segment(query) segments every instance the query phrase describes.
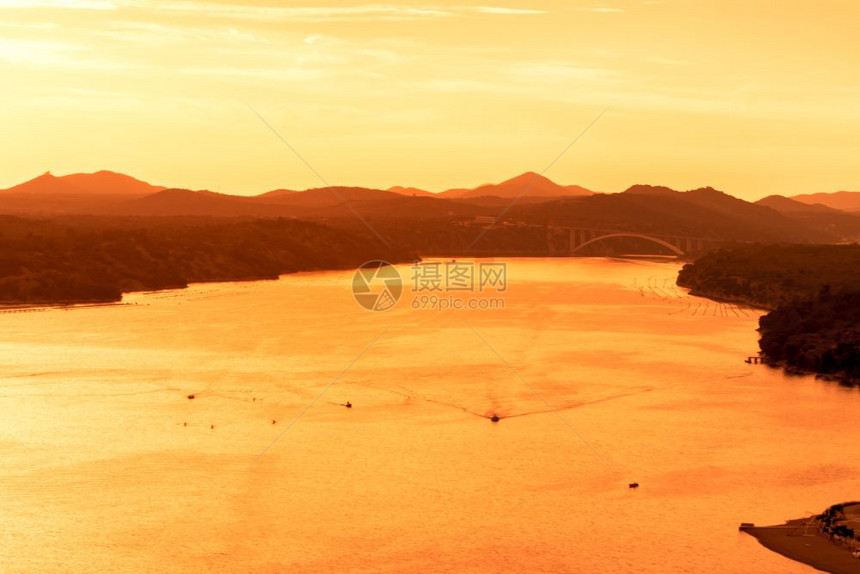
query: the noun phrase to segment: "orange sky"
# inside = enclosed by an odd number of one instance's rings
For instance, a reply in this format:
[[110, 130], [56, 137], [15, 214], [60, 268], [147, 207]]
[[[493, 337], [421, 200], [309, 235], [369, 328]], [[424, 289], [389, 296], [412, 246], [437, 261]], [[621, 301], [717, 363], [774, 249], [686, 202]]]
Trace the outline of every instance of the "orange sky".
[[250, 195], [278, 187], [303, 188], [321, 185], [317, 177], [286, 148], [247, 107], [252, 106], [285, 137], [329, 183], [387, 187], [400, 184], [435, 190], [502, 180], [527, 170], [542, 171], [597, 114], [608, 108], [604, 116], [546, 175], [555, 181], [615, 192], [635, 183], [663, 184], [682, 189], [711, 185], [744, 198], [860, 188], [860, 33], [860, 5], [853, 1], [533, 0], [430, 0], [426, 2], [157, 0], [0, 0], [0, 187], [11, 186], [48, 170], [58, 174], [110, 168], [154, 183]]

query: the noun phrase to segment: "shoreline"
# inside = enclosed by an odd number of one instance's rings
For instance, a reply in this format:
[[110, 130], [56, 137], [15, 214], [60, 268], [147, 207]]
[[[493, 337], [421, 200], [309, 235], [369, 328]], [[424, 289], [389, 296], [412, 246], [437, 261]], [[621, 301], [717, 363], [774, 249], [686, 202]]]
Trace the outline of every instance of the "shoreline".
[[[205, 285], [225, 283], [236, 283], [270, 281], [279, 281], [282, 277], [305, 273], [346, 271], [355, 269], [350, 266], [324, 268], [291, 269], [274, 276], [257, 276], [226, 278], [217, 278], [206, 280], [192, 280], [183, 285], [166, 286], [162, 288], [151, 288], [122, 291], [119, 299], [89, 300], [36, 301], [32, 302], [0, 302], [0, 314], [9, 313], [17, 313], [90, 307], [128, 305], [125, 301], [125, 295], [154, 294], [170, 291], [181, 291], [195, 285]], [[406, 262], [392, 263], [398, 265]]]
[[721, 303], [729, 303], [741, 306], [758, 311], [770, 312], [775, 309], [771, 307], [766, 307], [759, 303], [741, 299], [734, 299], [715, 296], [715, 295], [702, 292], [686, 286], [676, 281], [676, 285], [683, 288], [688, 289], [688, 294], [693, 296], [707, 299]]
[[676, 281], [678, 285], [689, 289], [691, 294], [714, 300], [738, 300], [766, 312], [759, 319], [759, 352], [772, 366], [781, 366], [787, 375], [802, 374], [818, 375], [827, 380], [834, 379], [844, 386], [857, 386], [860, 376], [856, 357], [860, 344], [860, 269], [856, 263], [860, 258], [860, 245], [792, 244], [750, 244], [736, 246], [711, 253], [682, 268]]
[[[793, 365], [782, 359], [775, 359], [760, 350], [758, 355], [763, 359], [762, 364], [768, 367], [782, 370], [786, 376], [810, 376], [816, 379], [834, 383], [853, 388], [860, 387], [860, 381], [842, 373], [825, 373]], [[756, 303], [739, 299], [724, 298], [691, 289], [676, 281], [676, 286], [688, 289], [688, 295], [702, 298], [721, 303], [729, 303], [743, 306], [749, 309], [767, 314], [771, 313], [774, 309], [762, 306]]]
[[815, 533], [803, 535], [804, 525], [810, 519], [796, 519], [783, 525], [741, 528], [741, 531], [751, 535], [764, 547], [794, 561], [800, 562], [819, 570], [833, 574], [856, 574], [860, 568], [860, 560], [853, 558], [850, 551], [834, 544], [818, 532], [817, 528], [807, 526], [807, 530]]
[[26, 313], [50, 311], [53, 310], [70, 310], [83, 308], [100, 307], [106, 307], [128, 305], [121, 300], [111, 301], [95, 302], [91, 301], [83, 302], [64, 302], [44, 303], [22, 304], [0, 304], [0, 314]]
[[822, 515], [790, 520], [781, 525], [765, 526], [757, 526], [747, 523], [740, 524], [740, 531], [753, 537], [764, 547], [785, 557], [831, 574], [857, 574], [860, 570], [860, 558], [855, 558], [850, 549], [835, 542], [825, 534], [822, 528]]
[[[349, 271], [354, 271], [356, 266], [340, 266], [297, 268], [287, 270], [275, 276], [257, 276], [226, 278], [217, 278], [206, 280], [192, 280], [183, 285], [166, 286], [162, 288], [151, 288], [123, 291], [118, 299], [90, 300], [35, 301], [31, 302], [0, 302], [0, 314], [9, 313], [17, 313], [101, 306], [125, 305], [125, 295], [159, 293], [167, 291], [184, 290], [194, 285], [267, 281], [279, 281], [282, 277], [306, 273]], [[511, 257], [479, 255], [479, 256], [458, 257], [463, 260], [492, 259], [515, 259], [519, 257]], [[444, 260], [459, 259], [449, 255], [444, 256], [418, 255], [418, 260], [433, 258]], [[391, 261], [392, 266], [402, 265], [414, 263], [415, 259], [411, 259], [407, 261]], [[634, 258], [610, 257], [609, 259], [636, 261], [642, 261], [642, 258]], [[554, 256], [524, 256], [528, 258], [553, 259], [559, 258]]]

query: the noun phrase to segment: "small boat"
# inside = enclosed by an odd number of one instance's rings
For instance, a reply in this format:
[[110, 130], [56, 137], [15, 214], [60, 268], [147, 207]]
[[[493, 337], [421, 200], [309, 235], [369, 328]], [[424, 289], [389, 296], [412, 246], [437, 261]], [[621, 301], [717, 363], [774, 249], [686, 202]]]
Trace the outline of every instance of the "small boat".
[[639, 487], [639, 483], [637, 482], [632, 482], [634, 483], [629, 483], [628, 487], [631, 489], [636, 489]]
[[352, 405], [348, 400], [344, 406], [347, 408], [352, 408]]
[[497, 422], [500, 420], [499, 416], [494, 414], [492, 417], [490, 417], [491, 422]]

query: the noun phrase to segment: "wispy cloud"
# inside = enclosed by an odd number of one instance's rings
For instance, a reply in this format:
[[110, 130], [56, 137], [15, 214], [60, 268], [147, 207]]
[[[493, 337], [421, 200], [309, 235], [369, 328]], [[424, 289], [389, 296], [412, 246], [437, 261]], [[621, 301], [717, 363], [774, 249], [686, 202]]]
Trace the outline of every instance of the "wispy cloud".
[[56, 30], [59, 26], [57, 24], [50, 22], [37, 22], [33, 23], [13, 22], [5, 21], [7, 22], [0, 22], [0, 28], [16, 30]]
[[599, 13], [604, 13], [608, 14], [613, 13], [623, 13], [624, 11], [623, 9], [615, 7], [597, 6], [586, 8], [587, 12], [588, 11]]
[[430, 6], [426, 7], [408, 7], [385, 4], [375, 4], [348, 6], [271, 6], [240, 4], [224, 4], [208, 2], [184, 1], [168, 1], [121, 0], [123, 5], [151, 9], [158, 12], [167, 12], [198, 15], [213, 18], [244, 20], [291, 21], [365, 20], [380, 19], [408, 19], [426, 17], [444, 17], [454, 14], [450, 10]]
[[616, 79], [616, 74], [611, 69], [578, 65], [574, 63], [565, 61], [539, 61], [519, 64], [513, 67], [513, 74], [520, 80], [557, 83], [574, 81], [578, 82], [587, 81], [607, 83]]
[[60, 7], [98, 9], [136, 8], [156, 13], [170, 13], [180, 15], [192, 15], [215, 19], [233, 20], [309, 22], [342, 20], [353, 21], [382, 20], [402, 20], [426, 18], [442, 18], [472, 14], [501, 15], [534, 15], [547, 14], [545, 10], [526, 8], [491, 6], [441, 6], [433, 5], [405, 6], [398, 4], [369, 4], [346, 6], [276, 6], [248, 3], [220, 3], [208, 1], [179, 0], [49, 0], [0, 0], [0, 7]]
[[477, 12], [486, 14], [507, 15], [538, 15], [547, 14], [548, 12], [544, 10], [540, 10], [519, 8], [497, 7], [491, 6], [480, 6], [471, 9]]
[[105, 60], [87, 57], [85, 49], [72, 43], [52, 41], [42, 41], [8, 38], [0, 38], [0, 60], [15, 65], [48, 68], [52, 67], [98, 69], [104, 70], [117, 68], [117, 65]]
[[470, 92], [495, 92], [499, 90], [499, 86], [498, 82], [463, 79], [446, 79], [433, 79], [427, 82], [427, 86], [431, 89], [443, 92], [448, 92], [458, 94], [462, 94]]
[[325, 70], [305, 68], [298, 66], [288, 66], [279, 68], [220, 67], [184, 68], [181, 73], [213, 76], [225, 79], [230, 78], [249, 78], [266, 80], [289, 81], [305, 81], [318, 80], [330, 75]]
[[56, 8], [60, 8], [90, 10], [114, 10], [118, 6], [113, 2], [105, 0], [0, 0], [0, 9], [6, 8], [17, 9]]

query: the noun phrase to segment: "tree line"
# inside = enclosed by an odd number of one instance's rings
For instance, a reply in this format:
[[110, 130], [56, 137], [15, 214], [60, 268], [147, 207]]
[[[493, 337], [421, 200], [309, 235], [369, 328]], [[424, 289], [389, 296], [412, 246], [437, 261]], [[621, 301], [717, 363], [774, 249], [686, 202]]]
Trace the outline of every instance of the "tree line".
[[406, 249], [384, 245], [366, 229], [335, 229], [319, 223], [286, 219], [221, 220], [190, 218], [138, 218], [116, 219], [83, 217], [40, 220], [0, 217], [0, 304], [41, 304], [111, 302], [120, 300], [124, 292], [181, 288], [195, 282], [262, 279], [274, 279], [282, 274], [306, 270], [352, 268], [372, 259], [382, 259], [394, 262], [411, 261], [415, 256]]
[[860, 380], [860, 245], [747, 245], [731, 246], [709, 254], [683, 268], [679, 274], [678, 285], [690, 288], [692, 294], [748, 304], [770, 310], [759, 322], [761, 352], [768, 358], [795, 368], [833, 376], [856, 383]]

